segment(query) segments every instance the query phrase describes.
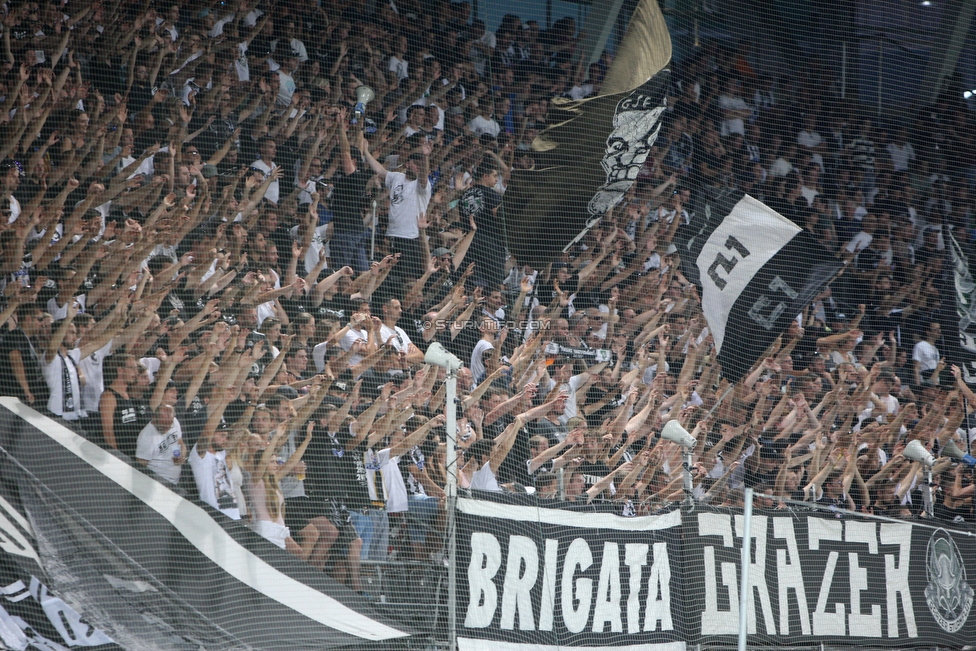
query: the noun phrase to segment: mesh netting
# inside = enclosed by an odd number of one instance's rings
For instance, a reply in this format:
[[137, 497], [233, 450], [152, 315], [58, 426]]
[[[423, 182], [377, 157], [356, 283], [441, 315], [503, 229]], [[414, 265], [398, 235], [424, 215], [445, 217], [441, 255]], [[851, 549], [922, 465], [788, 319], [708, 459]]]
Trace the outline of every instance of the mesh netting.
[[0, 325], [0, 453], [0, 646], [18, 649], [93, 646], [130, 649], [423, 648], [499, 649], [732, 647], [739, 631], [743, 489], [759, 491], [745, 622], [749, 646], [964, 646], [976, 638], [964, 560], [972, 557], [975, 334], [972, 203], [972, 6], [938, 2], [837, 3], [624, 0], [449, 3], [443, 0], [114, 2], [67, 0], [4, 4], [0, 136]]

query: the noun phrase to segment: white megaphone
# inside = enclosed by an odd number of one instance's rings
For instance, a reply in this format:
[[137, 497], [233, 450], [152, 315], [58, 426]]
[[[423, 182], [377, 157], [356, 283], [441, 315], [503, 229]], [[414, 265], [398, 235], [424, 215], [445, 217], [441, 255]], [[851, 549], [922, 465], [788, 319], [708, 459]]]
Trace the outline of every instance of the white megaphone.
[[352, 124], [357, 124], [360, 117], [365, 116], [365, 106], [375, 98], [375, 92], [370, 86], [362, 85], [355, 89], [357, 103], [355, 104], [354, 111], [354, 115], [351, 121]]
[[930, 467], [934, 465], [935, 461], [933, 456], [922, 444], [919, 440], [912, 440], [905, 448], [903, 452], [904, 456], [910, 460], [922, 463], [924, 465]]
[[447, 369], [450, 372], [456, 371], [461, 368], [461, 361], [456, 356], [452, 354], [440, 343], [434, 342], [428, 348], [424, 358], [425, 363]]
[[675, 420], [671, 420], [665, 425], [661, 431], [661, 437], [666, 440], [674, 442], [686, 448], [694, 448], [697, 444], [697, 440]]
[[942, 449], [939, 456], [949, 457], [966, 464], [972, 467], [976, 465], [976, 458], [960, 449], [951, 439]]

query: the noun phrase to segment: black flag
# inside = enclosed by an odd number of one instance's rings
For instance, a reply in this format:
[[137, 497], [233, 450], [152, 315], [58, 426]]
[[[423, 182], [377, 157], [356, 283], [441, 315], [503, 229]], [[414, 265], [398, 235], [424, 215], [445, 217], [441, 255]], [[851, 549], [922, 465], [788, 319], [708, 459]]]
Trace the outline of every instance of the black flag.
[[726, 190], [704, 198], [691, 225], [681, 229], [675, 242], [681, 259], [682, 273], [701, 288], [702, 308], [719, 353], [717, 358], [727, 379], [735, 381], [744, 376], [764, 352], [839, 271], [844, 264], [819, 243], [814, 236], [759, 201], [739, 191]]
[[671, 58], [671, 41], [657, 0], [642, 0], [634, 13], [622, 44], [597, 97], [576, 101], [558, 98], [549, 107], [548, 126], [532, 143], [536, 169], [514, 171], [503, 203], [508, 248], [518, 261], [540, 267], [549, 263], [566, 247], [619, 201], [635, 181], [658, 135], [670, 73], [665, 68]]

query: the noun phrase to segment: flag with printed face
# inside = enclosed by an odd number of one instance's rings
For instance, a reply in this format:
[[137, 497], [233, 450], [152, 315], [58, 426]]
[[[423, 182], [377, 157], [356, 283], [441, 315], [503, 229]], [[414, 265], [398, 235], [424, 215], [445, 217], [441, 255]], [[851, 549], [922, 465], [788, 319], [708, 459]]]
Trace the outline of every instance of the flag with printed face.
[[666, 67], [671, 57], [671, 40], [657, 0], [642, 0], [634, 13], [623, 41], [596, 97], [576, 101], [560, 98], [553, 100], [547, 116], [549, 126], [531, 143], [535, 169], [513, 171], [503, 204], [508, 249], [520, 263], [541, 267], [553, 261], [561, 252], [619, 202], [637, 178], [659, 133], [670, 75]]
[[714, 194], [704, 193], [691, 225], [680, 228], [675, 242], [684, 275], [701, 289], [702, 308], [715, 343], [724, 378], [734, 381], [744, 376], [769, 346], [812, 301], [842, 268], [843, 263], [817, 241], [814, 236], [754, 198], [739, 191], [725, 190]]

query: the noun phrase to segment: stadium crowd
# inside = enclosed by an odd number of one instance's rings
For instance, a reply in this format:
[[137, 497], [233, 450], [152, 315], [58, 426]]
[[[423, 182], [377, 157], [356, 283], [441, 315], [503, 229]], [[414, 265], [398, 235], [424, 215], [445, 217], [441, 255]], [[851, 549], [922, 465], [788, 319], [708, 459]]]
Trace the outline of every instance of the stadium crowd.
[[[715, 505], [741, 505], [743, 485], [769, 495], [906, 518], [921, 516], [925, 470], [902, 453], [914, 439], [936, 454], [951, 441], [966, 451], [976, 397], [946, 359], [941, 326], [949, 230], [968, 251], [974, 240], [967, 174], [974, 131], [964, 106], [931, 106], [922, 126], [883, 128], [824, 90], [834, 81], [816, 68], [791, 79], [762, 78], [747, 46], [708, 45], [676, 67], [667, 116], [651, 157], [628, 196], [574, 247], [546, 268], [532, 268], [506, 256], [501, 201], [513, 170], [535, 166], [531, 142], [545, 127], [549, 100], [595, 96], [612, 57], [584, 66], [573, 19], [558, 20], [550, 29], [508, 14], [494, 33], [472, 15], [471, 3], [430, 0], [361, 3], [251, 0], [170, 2], [28, 0], [4, 4], [0, 126], [0, 191], [3, 293], [2, 390], [233, 519], [246, 519], [260, 535], [360, 590], [359, 561], [387, 559], [391, 530], [403, 532], [403, 554], [421, 560], [441, 550], [445, 478], [444, 371], [424, 364], [426, 346], [438, 341], [466, 363], [460, 372], [459, 479], [462, 488], [532, 492], [545, 499], [616, 502], [622, 514], [649, 514], [683, 499], [681, 449], [657, 436], [665, 422], [677, 418], [698, 440], [693, 463], [694, 499]], [[683, 276], [671, 241], [702, 192], [723, 187], [742, 189], [815, 234], [849, 264], [741, 382], [721, 378], [696, 287]], [[973, 487], [967, 466], [942, 457], [935, 465], [936, 518], [971, 522]]]

